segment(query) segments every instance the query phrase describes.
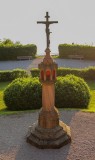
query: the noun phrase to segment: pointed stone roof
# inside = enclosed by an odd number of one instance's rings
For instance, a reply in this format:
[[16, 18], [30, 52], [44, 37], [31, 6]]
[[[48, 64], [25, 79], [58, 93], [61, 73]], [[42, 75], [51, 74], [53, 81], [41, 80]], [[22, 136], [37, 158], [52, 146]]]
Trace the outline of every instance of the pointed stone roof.
[[43, 63], [47, 65], [51, 64], [55, 63], [54, 62], [51, 56], [50, 55], [50, 49], [46, 48], [48, 49], [45, 50], [46, 54], [43, 60]]

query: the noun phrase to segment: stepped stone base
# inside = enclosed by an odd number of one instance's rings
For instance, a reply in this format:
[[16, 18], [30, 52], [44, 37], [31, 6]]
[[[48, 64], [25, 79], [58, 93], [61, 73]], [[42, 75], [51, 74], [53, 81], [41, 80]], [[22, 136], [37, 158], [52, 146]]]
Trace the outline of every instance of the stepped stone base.
[[43, 128], [38, 125], [38, 122], [33, 124], [33, 125], [29, 127], [29, 131], [27, 137], [27, 142], [39, 148], [44, 149], [55, 148], [53, 149], [58, 148], [59, 148], [68, 143], [71, 142], [71, 138], [70, 127], [66, 125], [66, 124], [61, 121], [59, 121], [59, 125], [51, 129], [52, 128]]

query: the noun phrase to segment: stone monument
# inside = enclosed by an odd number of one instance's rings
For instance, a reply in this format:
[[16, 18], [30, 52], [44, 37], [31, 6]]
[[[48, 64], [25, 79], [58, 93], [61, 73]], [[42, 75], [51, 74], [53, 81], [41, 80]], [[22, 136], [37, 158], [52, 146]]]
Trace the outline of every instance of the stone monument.
[[54, 61], [50, 55], [50, 34], [49, 25], [55, 23], [59, 23], [56, 21], [49, 21], [49, 16], [47, 11], [46, 13], [46, 17], [45, 15], [46, 21], [40, 21], [36, 23], [41, 23], [46, 25], [46, 34], [47, 44], [46, 51], [45, 49], [46, 54], [43, 60], [38, 66], [38, 67], [40, 70], [40, 77], [39, 79], [42, 84], [42, 107], [39, 113], [38, 121], [36, 122], [31, 126], [30, 125], [29, 131], [27, 137], [27, 142], [39, 148], [45, 149], [46, 148], [59, 148], [68, 143], [71, 141], [70, 127], [66, 125], [66, 124], [59, 120], [59, 114], [57, 109], [55, 106], [55, 90], [56, 72], [58, 66]]

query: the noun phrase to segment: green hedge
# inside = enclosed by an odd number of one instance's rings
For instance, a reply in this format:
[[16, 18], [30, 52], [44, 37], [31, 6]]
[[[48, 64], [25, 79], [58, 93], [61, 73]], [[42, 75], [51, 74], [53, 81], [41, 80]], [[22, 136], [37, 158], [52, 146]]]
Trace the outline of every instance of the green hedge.
[[55, 96], [55, 102], [56, 106], [60, 107], [61, 108], [87, 108], [90, 101], [90, 90], [87, 84], [82, 78], [72, 75], [68, 75], [64, 77], [58, 77], [58, 78], [55, 85], [55, 91], [56, 89]]
[[[42, 107], [42, 88], [41, 84], [38, 79], [39, 78], [19, 78], [15, 80], [10, 84], [8, 85], [4, 92], [4, 101], [6, 105], [9, 110], [23, 110], [34, 109], [38, 109]], [[90, 100], [90, 91], [88, 86], [84, 80], [80, 78], [73, 75], [68, 75], [64, 77], [58, 77], [58, 78], [55, 84], [55, 106], [59, 108], [87, 108]]]
[[[95, 67], [88, 67], [90, 68], [80, 69], [76, 69], [72, 68], [74, 69], [68, 68], [58, 68], [57, 72], [57, 76], [64, 76], [68, 74], [72, 74], [76, 76], [80, 77], [86, 80], [95, 80]], [[39, 69], [35, 68], [36, 69], [31, 69], [31, 73], [32, 77], [39, 77]]]
[[37, 49], [36, 45], [32, 44], [27, 44], [29, 45], [22, 45], [14, 46], [16, 45], [11, 46], [13, 45], [9, 46], [0, 46], [0, 58], [1, 62], [3, 60], [16, 60], [17, 58], [17, 56], [30, 56], [35, 57], [36, 55]]
[[27, 74], [26, 70], [20, 69], [16, 69], [12, 70], [0, 71], [0, 82], [4, 82], [11, 81], [17, 78], [26, 77], [28, 77], [28, 72]]
[[30, 70], [32, 78], [33, 77], [39, 77], [40, 71], [38, 68], [34, 68]]
[[59, 57], [62, 58], [69, 58], [69, 55], [81, 55], [85, 58], [83, 59], [94, 60], [95, 60], [95, 46], [81, 45], [71, 44], [73, 45], [69, 44], [59, 44], [58, 48], [59, 52]]
[[8, 86], [5, 90], [4, 93], [4, 100], [6, 105], [9, 110], [25, 110], [34, 109], [38, 109], [42, 106], [41, 104], [42, 100], [42, 96], [41, 92], [42, 92], [41, 84], [38, 79], [39, 78], [19, 78], [15, 80], [10, 84]]
[[[63, 68], [58, 68], [57, 72], [57, 76], [64, 76], [68, 74], [72, 74], [79, 77], [83, 78], [85, 80], [95, 80], [95, 67], [90, 67], [88, 68], [83, 69], [79, 69]], [[0, 71], [0, 82], [7, 81], [11, 81], [17, 78], [22, 77], [27, 77], [28, 75], [27, 71], [22, 69], [16, 69], [12, 70]], [[36, 69], [32, 69], [31, 72], [31, 76], [34, 77], [39, 77], [39, 69], [35, 68]]]

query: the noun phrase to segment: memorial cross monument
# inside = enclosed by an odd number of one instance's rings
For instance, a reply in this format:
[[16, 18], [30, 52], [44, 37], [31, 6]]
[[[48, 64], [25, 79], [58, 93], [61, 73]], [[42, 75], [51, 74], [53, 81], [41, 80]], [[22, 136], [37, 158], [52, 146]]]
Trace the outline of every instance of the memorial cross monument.
[[68, 143], [71, 141], [70, 127], [66, 125], [66, 124], [59, 120], [59, 116], [57, 108], [55, 106], [55, 90], [56, 72], [58, 66], [54, 61], [50, 55], [50, 34], [49, 25], [54, 23], [58, 23], [58, 21], [49, 21], [49, 16], [47, 11], [46, 13], [46, 17], [45, 15], [46, 21], [40, 21], [36, 23], [41, 23], [46, 25], [46, 36], [47, 44], [46, 51], [45, 49], [46, 54], [43, 60], [38, 66], [40, 70], [40, 77], [39, 79], [42, 84], [42, 107], [39, 114], [38, 121], [31, 126], [30, 125], [29, 131], [27, 137], [27, 142], [39, 148], [44, 148], [42, 149], [49, 148], [59, 148]]

